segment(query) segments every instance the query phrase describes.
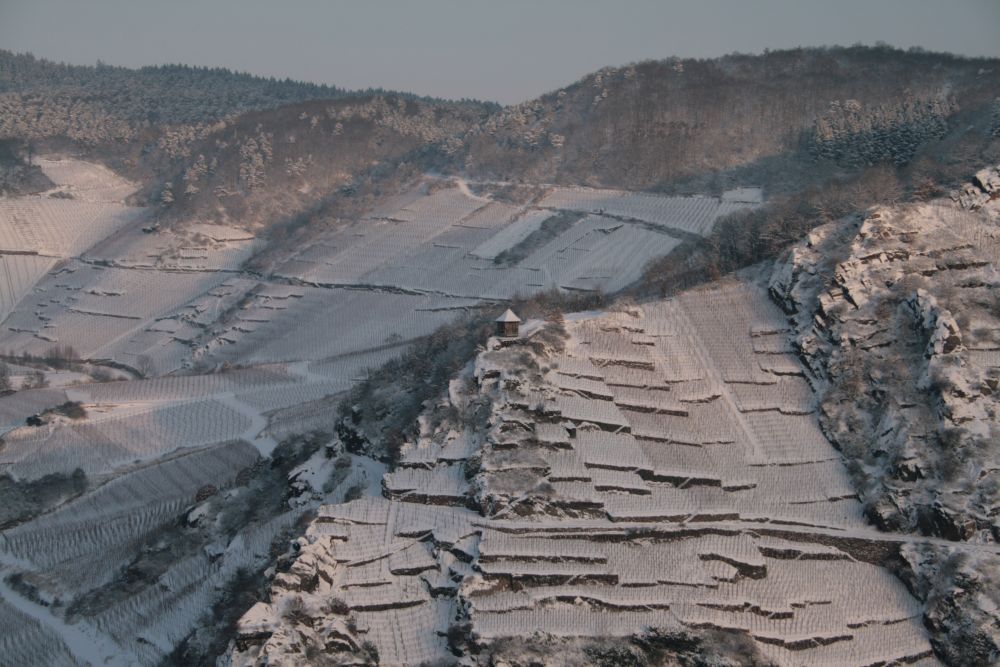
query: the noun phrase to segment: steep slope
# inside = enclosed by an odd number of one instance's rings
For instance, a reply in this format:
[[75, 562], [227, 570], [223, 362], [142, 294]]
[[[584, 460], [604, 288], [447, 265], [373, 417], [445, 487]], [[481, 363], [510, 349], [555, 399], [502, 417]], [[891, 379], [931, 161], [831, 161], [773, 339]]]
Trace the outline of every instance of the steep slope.
[[[594, 664], [628, 658], [631, 664], [673, 664], [685, 647], [704, 646], [729, 664], [866, 664], [901, 661], [935, 664], [917, 602], [884, 566], [914, 539], [869, 529], [840, 458], [818, 429], [805, 372], [782, 342], [788, 323], [759, 286], [730, 285], [604, 314], [573, 316], [563, 326], [529, 321], [521, 340], [493, 341], [420, 418], [419, 437], [403, 445], [398, 467], [383, 478], [383, 498], [323, 507], [292, 558], [280, 566], [268, 600], [259, 602], [240, 622], [229, 664], [294, 664], [304, 658], [319, 664], [425, 663]], [[662, 654], [650, 655], [659, 637]]]
[[[642, 190], [713, 192], [753, 182], [775, 192], [798, 192], [817, 184], [856, 175], [872, 164], [901, 165], [900, 178], [907, 189], [934, 183], [952, 184], [968, 175], [972, 163], [998, 160], [996, 102], [1000, 88], [1000, 67], [993, 61], [885, 48], [834, 48], [768, 52], [760, 56], [733, 55], [711, 60], [664, 60], [606, 69], [538, 99], [502, 109], [488, 103], [432, 101], [404, 94], [353, 93], [292, 82], [275, 82], [217, 70], [176, 67], [142, 69], [69, 67], [9, 54], [0, 60], [6, 112], [0, 112], [0, 138], [43, 139], [51, 146], [72, 138], [74, 146], [149, 184], [144, 195], [158, 200], [162, 193], [180, 203], [175, 213], [214, 217], [226, 212], [272, 225], [275, 212], [286, 222], [298, 215], [315, 215], [313, 205], [323, 199], [331, 218], [355, 203], [336, 196], [344, 184], [367, 197], [390, 191], [413, 176], [406, 167], [462, 172], [487, 180], [575, 184]], [[86, 107], [73, 112], [45, 110], [46, 95]], [[34, 95], [41, 111], [28, 113], [21, 98]], [[359, 148], [371, 153], [369, 162], [358, 165], [352, 157]], [[65, 117], [98, 129], [75, 129], [60, 122]], [[223, 178], [213, 178], [213, 161], [223, 169]]]
[[[638, 278], [644, 260], [669, 252], [683, 239], [705, 234], [726, 211], [758, 206], [752, 197], [669, 197], [587, 189], [537, 187], [538, 201], [515, 204], [473, 194], [464, 182], [426, 175], [411, 190], [348, 222], [312, 230], [316, 243], [275, 254], [274, 269], [266, 274], [247, 271], [247, 260], [268, 242], [245, 228], [191, 219], [153, 220], [149, 209], [125, 204], [135, 186], [99, 164], [49, 154], [32, 158], [55, 187], [36, 195], [0, 199], [0, 261], [4, 268], [0, 346], [35, 384], [0, 398], [3, 439], [0, 443], [0, 571], [4, 629], [30, 624], [32, 632], [5, 644], [6, 651], [28, 665], [53, 660], [123, 664], [189, 663], [217, 655], [231, 619], [260, 584], [258, 576], [301, 528], [296, 524], [319, 504], [356, 496], [381, 479], [381, 464], [348, 454], [330, 441], [338, 395], [425, 335], [448, 336], [436, 329], [456, 316], [548, 288], [601, 298]], [[378, 114], [361, 133], [380, 131]], [[337, 127], [329, 117], [319, 132]]]
[[[333, 87], [286, 80], [280, 81], [227, 70], [174, 65], [133, 69], [103, 65], [73, 66], [0, 50], [0, 139], [24, 142], [28, 151], [69, 150], [89, 159], [102, 161], [128, 177], [148, 184], [140, 197], [160, 201], [169, 192], [182, 202], [201, 190], [221, 195], [206, 202], [204, 193], [195, 200], [205, 205], [183, 210], [193, 216], [213, 216], [232, 208], [231, 215], [280, 225], [305, 212], [321, 198], [330, 196], [377, 165], [387, 171], [418, 147], [448, 138], [457, 143], [466, 130], [497, 105], [436, 101], [404, 93], [388, 94], [389, 111], [373, 106], [386, 103], [380, 90], [346, 91]], [[309, 136], [294, 125], [305, 118], [313, 130], [321, 118], [327, 126]], [[343, 123], [331, 145], [335, 114]], [[335, 101], [345, 99], [358, 101], [347, 109]], [[253, 189], [258, 196], [239, 201]], [[311, 198], [302, 196], [311, 189], [319, 189]], [[221, 169], [220, 178], [213, 179], [217, 165]], [[310, 106], [301, 104], [315, 100], [323, 102]], [[301, 146], [286, 146], [299, 138]]]
[[194, 217], [247, 226], [277, 226], [350, 216], [371, 207], [382, 194], [392, 195], [423, 172], [440, 168], [460, 149], [460, 137], [487, 114], [483, 105], [422, 101], [398, 94], [304, 103], [270, 111], [247, 114], [199, 132], [168, 132], [158, 140], [157, 151], [166, 162], [157, 167], [157, 179], [145, 194], [164, 207], [163, 216], [167, 221]]
[[[795, 346], [819, 380], [823, 428], [849, 460], [869, 519], [885, 530], [922, 533], [960, 542], [995, 544], [1000, 538], [997, 516], [1000, 505], [1000, 425], [996, 393], [1000, 326], [997, 291], [1000, 239], [996, 201], [997, 169], [981, 170], [975, 183], [954, 196], [962, 205], [949, 201], [873, 211], [862, 222], [825, 226], [815, 231], [780, 264], [772, 278], [771, 291], [796, 323]], [[936, 547], [906, 552], [907, 576], [912, 586], [928, 599], [927, 624], [935, 630], [938, 652], [957, 664], [995, 659], [1000, 645], [996, 629], [998, 562], [964, 557], [953, 548]]]
[[[455, 364], [414, 360], [406, 379], [428, 374], [395, 416], [426, 410], [403, 430], [356, 429], [360, 442], [336, 442], [338, 396], [423, 337], [448, 338], [451, 318], [547, 289], [600, 301], [639, 278], [646, 262], [681, 247], [710, 248], [723, 235], [748, 248], [728, 268], [766, 257], [819, 221], [877, 202], [933, 191], [997, 148], [996, 71], [986, 62], [875, 49], [838, 49], [645, 64], [603, 72], [536, 102], [506, 109], [383, 93], [321, 100], [330, 91], [183, 68], [141, 72], [42, 67], [45, 76], [0, 95], [12, 135], [99, 158], [142, 183], [141, 193], [103, 167], [21, 149], [14, 166], [48, 174], [37, 196], [0, 199], [3, 328], [0, 347], [58, 386], [1, 396], [0, 490], [9, 498], [0, 545], [5, 649], [24, 663], [99, 660], [117, 651], [124, 662], [187, 664], [217, 654], [231, 618], [249, 607], [267, 565], [277, 576], [272, 598], [246, 618], [233, 656], [238, 662], [298, 649], [363, 662], [378, 650], [385, 661], [479, 651], [518, 663], [559, 650], [590, 660], [766, 656], [778, 662], [909, 659], [930, 662], [929, 645], [955, 664], [995, 652], [994, 454], [989, 435], [992, 370], [992, 329], [992, 228], [938, 202], [913, 215], [939, 217], [908, 273], [960, 276], [942, 281], [956, 291], [903, 294], [891, 322], [902, 363], [890, 380], [945, 379], [931, 401], [899, 391], [926, 428], [905, 447], [879, 432], [886, 457], [850, 448], [855, 413], [834, 392], [852, 368], [835, 335], [862, 332], [898, 302], [876, 294], [869, 310], [808, 329], [818, 307], [845, 290], [797, 282], [810, 271], [842, 276], [853, 295], [900, 277], [875, 271], [868, 252], [901, 259], [899, 244], [845, 227], [819, 231], [820, 253], [775, 278], [774, 293], [798, 318], [790, 326], [755, 286], [730, 286], [569, 322], [566, 342], [555, 326], [520, 345], [483, 353], [477, 383], [462, 375], [441, 404], [418, 405]], [[380, 465], [345, 448], [402, 462], [384, 481], [384, 496], [322, 510], [302, 559], [275, 558], [320, 504], [379, 494]], [[996, 172], [956, 195], [966, 206], [995, 211]], [[802, 593], [828, 564], [862, 587], [823, 588], [819, 601]], [[344, 407], [359, 418], [393, 412], [388, 389]], [[887, 210], [888, 234], [920, 239], [923, 228], [905, 213]], [[826, 385], [819, 422], [853, 463], [849, 477], [817, 426], [815, 390]], [[760, 189], [728, 186], [764, 185], [793, 195], [785, 208], [763, 207]], [[836, 179], [837, 206], [795, 192]], [[866, 516], [893, 530], [925, 529], [938, 537], [878, 533], [864, 526]], [[513, 638], [527, 627], [552, 636], [524, 648]], [[109, 376], [177, 376], [61, 387], [92, 379]], [[886, 574], [888, 564], [904, 575], [923, 607]], [[941, 353], [923, 366], [924, 340], [937, 336]], [[806, 368], [789, 356], [788, 336], [800, 338]], [[962, 448], [969, 470], [949, 468], [951, 446]], [[886, 390], [876, 386], [864, 398], [877, 416]], [[651, 188], [701, 193], [686, 197], [635, 191]], [[591, 637], [618, 635], [604, 655]], [[209, 98], [213, 85], [226, 93], [220, 107]], [[70, 344], [84, 360], [58, 359]], [[88, 371], [58, 372], [46, 359]], [[649, 577], [677, 567], [677, 579]], [[926, 329], [908, 331], [904, 315]]]
[[[995, 398], [996, 168], [989, 168], [950, 200], [875, 210], [864, 218], [819, 227], [764, 279], [750, 277], [684, 293], [680, 297], [527, 324], [517, 340], [493, 339], [438, 400], [429, 400], [382, 483], [383, 497], [323, 508], [293, 552], [281, 562], [270, 594], [240, 620], [227, 664], [293, 664], [302, 658], [334, 664], [457, 662], [461, 664], [602, 664], [601, 659], [651, 665], [690, 659], [692, 647], [714, 648], [717, 660], [847, 665], [902, 662], [991, 665], [998, 658], [997, 435]], [[358, 408], [349, 435], [380, 419]]]
[[[34, 158], [57, 186], [39, 195], [0, 199], [0, 253], [7, 285], [0, 292], [0, 350], [43, 358], [55, 347], [72, 346], [75, 357], [115, 364], [145, 375], [166, 374], [197, 366], [208, 370], [226, 363], [317, 362], [316, 391], [348, 388], [353, 374], [450, 320], [458, 312], [555, 288], [581, 294], [615, 293], [639, 278], [644, 264], [670, 252], [684, 240], [708, 234], [717, 219], [731, 212], [759, 207], [755, 197], [669, 197], [587, 189], [537, 187], [537, 201], [511, 203], [472, 194], [462, 181], [424, 175], [401, 195], [357, 202], [354, 217], [303, 226], [283, 244], [279, 231], [255, 220], [281, 221], [281, 210], [315, 199], [325, 189], [304, 187], [294, 204], [261, 197], [256, 217], [222, 209], [217, 220], [181, 215], [169, 223], [149, 209], [123, 204], [135, 186], [97, 164], [51, 156]], [[226, 162], [190, 181], [192, 198], [230, 178], [241, 179], [241, 164]], [[343, 163], [364, 164], [367, 142], [347, 137]], [[315, 128], [314, 144], [342, 139], [325, 131], [337, 127], [329, 117]], [[301, 173], [301, 181], [331, 184], [326, 165]], [[354, 137], [381, 131], [378, 116]], [[296, 121], [297, 126], [310, 133], [310, 121]]]
[[[992, 462], [1000, 433], [992, 385], [996, 383], [994, 357], [1000, 325], [995, 316], [997, 228], [979, 215], [968, 213], [947, 201], [898, 209], [877, 209], [858, 225], [827, 226], [816, 231], [803, 246], [797, 247], [773, 278], [772, 289], [798, 321], [798, 346], [816, 373], [830, 384], [824, 408], [828, 429], [851, 457], [879, 465], [868, 470], [879, 488], [871, 498], [870, 515], [887, 528], [944, 535], [952, 539], [970, 539], [980, 530], [991, 531], [1000, 539], [1000, 528], [991, 520], [997, 500], [994, 485], [982, 483], [995, 472]], [[973, 485], [965, 488], [949, 487], [949, 481]]]

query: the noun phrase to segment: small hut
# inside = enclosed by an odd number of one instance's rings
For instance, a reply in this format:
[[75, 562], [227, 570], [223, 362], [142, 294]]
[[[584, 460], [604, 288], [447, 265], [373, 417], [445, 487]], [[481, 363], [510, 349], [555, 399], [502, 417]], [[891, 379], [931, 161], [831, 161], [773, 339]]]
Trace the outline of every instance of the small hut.
[[496, 335], [500, 337], [515, 338], [519, 336], [519, 325], [522, 321], [512, 310], [507, 309], [500, 317], [495, 320], [496, 324]]

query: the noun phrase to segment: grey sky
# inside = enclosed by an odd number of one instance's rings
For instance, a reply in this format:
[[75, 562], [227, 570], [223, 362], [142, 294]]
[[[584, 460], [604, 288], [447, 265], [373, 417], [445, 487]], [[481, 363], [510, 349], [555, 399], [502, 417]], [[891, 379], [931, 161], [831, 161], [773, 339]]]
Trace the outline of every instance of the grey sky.
[[522, 101], [571, 82], [600, 67], [671, 56], [702, 57], [796, 46], [885, 42], [902, 47], [918, 46], [976, 56], [1000, 57], [1000, 0], [701, 0], [686, 2], [639, 0], [395, 0], [0, 0], [0, 47], [55, 60], [91, 65], [98, 60], [128, 66], [170, 63], [223, 66], [259, 74], [329, 83], [349, 88], [382, 87], [444, 97], [475, 97], [508, 103]]

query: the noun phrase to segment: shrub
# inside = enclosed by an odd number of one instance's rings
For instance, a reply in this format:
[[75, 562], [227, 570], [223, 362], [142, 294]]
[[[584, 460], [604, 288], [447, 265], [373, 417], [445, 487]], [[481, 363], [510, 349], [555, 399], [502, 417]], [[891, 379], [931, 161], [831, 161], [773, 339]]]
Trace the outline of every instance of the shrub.
[[344, 498], [344, 502], [348, 502], [359, 499], [363, 496], [366, 487], [362, 482], [358, 482], [350, 487], [345, 493]]
[[326, 611], [331, 614], [345, 616], [349, 613], [350, 610], [346, 602], [342, 599], [337, 597], [333, 597], [326, 603]]
[[53, 409], [54, 412], [75, 420], [83, 419], [87, 417], [87, 411], [80, 401], [67, 401]]
[[375, 665], [380, 664], [380, 658], [378, 650], [374, 643], [370, 641], [366, 641], [362, 643], [362, 650]]

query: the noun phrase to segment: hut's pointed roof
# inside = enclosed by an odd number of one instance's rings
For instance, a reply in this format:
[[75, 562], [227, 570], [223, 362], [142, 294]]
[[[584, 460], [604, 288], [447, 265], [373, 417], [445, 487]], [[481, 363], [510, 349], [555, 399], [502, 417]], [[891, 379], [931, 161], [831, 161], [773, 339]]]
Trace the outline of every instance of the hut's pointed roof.
[[512, 310], [508, 309], [500, 316], [496, 320], [496, 322], [504, 323], [507, 322], [520, 322], [522, 321]]

